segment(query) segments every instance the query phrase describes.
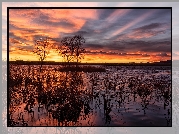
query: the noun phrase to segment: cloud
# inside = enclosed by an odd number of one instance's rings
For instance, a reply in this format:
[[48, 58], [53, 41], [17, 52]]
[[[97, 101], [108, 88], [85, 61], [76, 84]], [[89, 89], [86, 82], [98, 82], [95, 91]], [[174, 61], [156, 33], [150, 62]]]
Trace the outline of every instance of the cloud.
[[141, 31], [134, 31], [134, 32], [128, 35], [127, 37], [133, 39], [138, 39], [149, 38], [155, 36], [159, 34], [163, 34], [166, 32], [164, 31], [149, 31], [145, 33]]
[[[11, 9], [10, 12], [10, 30], [14, 28], [19, 29], [33, 30], [39, 33], [45, 33], [50, 36], [50, 35], [59, 36], [59, 32], [69, 33], [75, 31], [79, 30], [82, 27], [86, 20], [82, 18], [78, 17], [74, 17], [74, 15], [72, 17], [72, 12], [68, 10], [49, 10], [51, 9], [46, 10], [42, 10], [36, 9], [38, 10], [33, 9], [27, 10], [26, 9], [22, 10], [15, 9]], [[79, 14], [77, 12], [73, 12], [73, 14]], [[70, 13], [67, 12], [69, 11]], [[55, 15], [54, 13], [55, 11]], [[57, 11], [57, 15], [56, 13]]]
[[[134, 29], [130, 32], [129, 32], [126, 34], [120, 34], [116, 40], [127, 39], [125, 40], [129, 39], [133, 39], [135, 40], [142, 39], [146, 39], [162, 34], [166, 34], [168, 30], [172, 30], [168, 28], [170, 27], [169, 24], [157, 23], [153, 23], [151, 24], [145, 25]], [[171, 35], [166, 35], [169, 36]]]
[[153, 23], [151, 24], [142, 26], [142, 27], [137, 28], [133, 29], [133, 31], [128, 35], [127, 36], [128, 38], [139, 39], [144, 38], [148, 38], [161, 34], [165, 34], [167, 29], [170, 27], [169, 25], [160, 23]]
[[144, 52], [160, 52], [171, 53], [171, 41], [167, 39], [166, 40], [152, 41], [143, 41], [139, 40], [133, 41], [121, 41], [109, 42], [105, 44], [107, 45], [101, 44], [85, 44], [85, 46], [83, 46], [87, 49], [96, 50], [101, 50], [116, 51], [120, 53], [125, 52], [135, 52], [139, 51]]
[[163, 58], [163, 56], [167, 57], [171, 57], [171, 56], [164, 52], [156, 54], [156, 56], [162, 56]]
[[40, 14], [40, 15], [37, 19], [37, 17], [32, 20], [34, 21], [32, 22], [37, 23], [44, 26], [51, 27], [58, 27], [71, 28], [75, 28], [76, 25], [74, 25], [76, 24], [72, 22], [68, 19], [62, 18], [64, 19], [60, 19], [54, 18], [56, 19], [49, 18], [52, 17], [46, 14]]
[[150, 11], [149, 9], [149, 11], [139, 16], [132, 21], [128, 23], [121, 28], [116, 30], [112, 33], [110, 37], [113, 36], [115, 36], [123, 32], [133, 26], [140, 22], [141, 22], [147, 18], [148, 17], [155, 13], [155, 10]]
[[18, 40], [13, 38], [9, 38], [9, 42], [14, 44], [18, 43], [22, 43]]
[[33, 46], [20, 46], [18, 50], [24, 51], [33, 52], [32, 49], [33, 51]]
[[133, 50], [134, 51], [136, 50], [144, 52], [171, 52], [171, 41], [169, 40], [165, 40], [149, 41], [142, 41], [138, 40], [138, 41], [125, 42], [125, 43], [129, 50]]
[[[170, 17], [165, 17], [165, 14], [161, 14], [162, 12], [168, 14], [169, 11], [144, 9], [140, 10], [130, 9], [67, 9], [37, 9], [21, 10], [15, 9], [10, 11], [9, 36], [11, 50], [10, 48], [11, 54], [16, 51], [21, 52], [30, 51], [34, 45], [34, 41], [40, 38], [49, 37], [54, 49], [56, 45], [59, 45], [62, 39], [67, 36], [82, 35], [86, 41], [84, 47], [90, 55], [109, 55], [113, 57], [115, 56], [138, 57], [143, 57], [143, 59], [151, 57], [151, 53], [152, 54], [159, 57], [162, 56], [169, 57], [171, 52], [171, 43], [170, 34], [171, 30], [170, 27], [171, 19], [167, 19]], [[161, 15], [161, 17], [156, 18], [156, 14]], [[161, 21], [157, 18], [163, 19], [162, 23], [158, 21]], [[55, 55], [51, 56], [56, 58]], [[153, 21], [149, 21], [150, 18]], [[142, 53], [136, 53], [140, 51]], [[146, 23], [147, 19], [149, 22]], [[90, 57], [87, 58], [91, 59]]]
[[88, 49], [88, 48], [92, 49], [96, 49], [94, 50], [99, 49], [103, 49], [105, 47], [103, 45], [97, 44], [85, 44], [84, 47]]
[[154, 30], [160, 28], [166, 24], [158, 23], [153, 23], [151, 24], [142, 26], [138, 28], [137, 28], [133, 30], [139, 31], [137, 30], [141, 31], [145, 31], [143, 32], [150, 30]]
[[122, 53], [110, 51], [95, 50], [90, 50], [92, 51], [88, 50], [86, 52], [87, 55], [111, 55], [125, 57], [123, 56], [128, 57], [142, 57], [143, 59], [147, 57], [150, 57], [150, 55], [146, 53], [123, 53], [125, 52]]

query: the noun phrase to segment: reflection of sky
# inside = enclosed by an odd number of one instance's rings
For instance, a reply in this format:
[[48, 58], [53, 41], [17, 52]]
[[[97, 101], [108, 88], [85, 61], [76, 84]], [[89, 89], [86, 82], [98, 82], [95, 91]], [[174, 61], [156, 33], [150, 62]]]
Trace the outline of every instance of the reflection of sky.
[[[117, 93], [110, 89], [106, 95], [106, 98], [109, 98], [112, 110], [109, 115], [110, 115], [111, 119], [110, 123], [106, 124], [104, 113], [104, 100], [100, 93], [99, 97], [100, 101], [99, 102], [98, 97], [88, 104], [90, 104], [90, 114], [84, 117], [85, 113], [83, 107], [80, 116], [78, 125], [83, 126], [107, 126], [105, 125], [112, 126], [132, 126], [137, 125], [137, 126], [160, 125], [165, 125], [166, 121], [163, 115], [165, 114], [166, 110], [163, 110], [163, 100], [156, 101], [156, 97], [148, 98], [150, 105], [145, 110], [147, 116], [144, 116], [141, 104], [143, 104], [144, 99], [138, 95], [136, 95], [135, 103], [134, 100], [133, 95], [130, 95], [130, 98], [124, 97], [128, 94], [123, 93], [115, 94]], [[104, 94], [106, 90], [106, 84], [103, 83], [103, 80], [107, 78], [114, 82], [115, 80], [117, 86], [116, 91], [120, 89], [122, 81], [128, 81], [132, 77], [139, 77], [144, 84], [143, 86], [149, 85], [154, 82], [156, 78], [160, 81], [161, 80], [165, 83], [170, 82], [170, 74], [165, 71], [159, 70], [159, 73], [153, 73], [150, 71], [156, 68], [151, 69], [148, 74], [141, 67], [141, 70], [136, 69], [132, 70], [128, 67], [128, 71], [124, 73], [125, 67], [116, 72], [115, 68], [109, 69], [110, 71], [105, 73], [101, 73], [96, 86], [95, 85], [94, 91], [96, 94], [96, 89], [102, 91]], [[83, 77], [75, 77], [76, 73], [71, 74], [71, 73], [66, 76], [65, 73], [55, 72], [54, 69], [48, 66], [44, 66], [48, 71], [43, 72], [40, 77], [44, 79], [42, 80], [43, 84], [43, 91], [53, 91], [53, 94], [50, 96], [56, 95], [56, 87], [62, 83], [66, 78], [70, 81], [72, 80], [73, 82], [66, 83], [71, 87], [76, 87], [80, 90], [87, 89], [87, 91], [91, 89], [90, 84], [90, 80], [91, 74], [87, 73], [84, 74], [78, 73], [78, 75]], [[28, 124], [30, 126], [46, 126], [47, 124], [51, 126], [56, 126], [52, 122], [52, 117], [48, 117], [45, 109], [40, 108], [40, 114], [38, 111], [37, 99], [35, 102], [36, 103], [33, 109], [34, 111], [34, 122], [30, 121], [28, 114], [24, 111], [25, 103], [21, 105], [17, 106], [17, 109], [19, 106], [19, 110], [15, 110], [12, 115], [14, 120], [18, 122], [18, 114], [22, 112], [24, 119]], [[26, 74], [28, 74], [28, 77], [34, 81], [38, 78], [33, 79], [33, 72], [36, 77], [38, 68], [34, 66], [29, 73], [28, 70], [29, 66], [20, 66], [19, 72], [23, 72], [20, 74], [26, 78]], [[12, 95], [12, 100], [22, 100], [23, 93], [16, 93], [16, 95]], [[15, 79], [17, 72], [12, 70], [17, 70], [17, 66], [11, 67], [12, 79]], [[36, 88], [32, 85], [26, 88], [29, 92], [29, 94], [36, 94], [34, 89]], [[85, 79], [83, 86], [76, 83], [76, 81], [80, 81], [81, 79]], [[122, 98], [125, 98], [125, 101], [119, 106], [118, 100], [120, 100], [122, 94]], [[128, 82], [125, 83], [124, 89], [128, 90]], [[112, 95], [118, 95], [114, 98], [109, 97]], [[153, 91], [152, 95], [157, 95], [157, 93]], [[141, 75], [145, 75], [142, 79]], [[54, 84], [53, 80], [57, 80]], [[149, 122], [150, 121], [154, 124], [150, 124]], [[124, 77], [115, 77], [118, 76], [123, 76]], [[163, 80], [164, 75], [166, 79]], [[107, 75], [111, 73], [113, 75]], [[53, 108], [52, 104], [50, 107]], [[61, 91], [63, 89], [63, 85], [62, 87]], [[52, 76], [54, 77], [47, 77]], [[21, 87], [24, 88], [24, 86]], [[165, 90], [165, 88], [162, 89]]]
[[[21, 10], [15, 9], [10, 9], [9, 16], [10, 19], [9, 24], [10, 60], [11, 59], [37, 60], [36, 56], [32, 54], [33, 44], [34, 46], [34, 40], [47, 36], [51, 38], [53, 44], [57, 45], [63, 37], [79, 34], [83, 35], [86, 40], [84, 46], [87, 51], [84, 62], [132, 62], [130, 61], [141, 62], [167, 60], [171, 58], [171, 13], [169, 9], [99, 9], [85, 9], [71, 10], [67, 9], [63, 10], [39, 9], [25, 9]], [[47, 60], [52, 60], [61, 61], [61, 58], [52, 49]], [[5, 33], [6, 16], [4, 8], [3, 10], [3, 17], [2, 21], [3, 25], [3, 33]], [[3, 34], [3, 44], [6, 44], [6, 38]], [[5, 53], [6, 47], [7, 46], [3, 45], [3, 53]], [[131, 6], [136, 6], [136, 3], [130, 3]], [[24, 3], [26, 4], [24, 5], [31, 6], [31, 4]], [[14, 7], [19, 5], [14, 3]], [[127, 6], [123, 2], [122, 5]], [[120, 6], [120, 3], [115, 5]], [[103, 3], [102, 5], [107, 5]], [[175, 52], [176, 56], [177, 52]], [[3, 58], [5, 58], [4, 54]]]

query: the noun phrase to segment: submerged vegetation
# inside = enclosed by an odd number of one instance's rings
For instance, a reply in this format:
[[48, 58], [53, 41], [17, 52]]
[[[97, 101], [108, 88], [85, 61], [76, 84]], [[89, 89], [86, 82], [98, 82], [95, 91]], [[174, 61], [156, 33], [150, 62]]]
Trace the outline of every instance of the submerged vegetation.
[[81, 72], [75, 71], [59, 72], [60, 66], [50, 65], [44, 65], [40, 74], [38, 72], [38, 65], [10, 65], [9, 86], [9, 126], [85, 126], [171, 126], [171, 76], [167, 69], [165, 70], [158, 67], [152, 67], [147, 70], [143, 67], [136, 69], [130, 69], [134, 67], [127, 66], [119, 67], [112, 66], [106, 67], [106, 72]]

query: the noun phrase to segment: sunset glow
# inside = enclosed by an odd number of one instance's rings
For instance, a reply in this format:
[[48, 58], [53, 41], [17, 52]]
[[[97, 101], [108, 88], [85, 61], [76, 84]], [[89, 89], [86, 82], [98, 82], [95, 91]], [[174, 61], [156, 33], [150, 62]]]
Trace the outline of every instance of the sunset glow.
[[52, 47], [46, 61], [63, 61], [63, 57], [59, 56], [55, 49], [63, 38], [67, 36], [82, 35], [86, 41], [83, 46], [86, 51], [86, 53], [82, 62], [105, 63], [124, 63], [133, 62], [140, 63], [160, 61], [171, 60], [171, 9], [123, 9], [117, 8], [119, 9], [9, 9], [9, 60], [15, 60], [20, 59], [26, 61], [37, 61], [38, 57], [33, 52], [35, 40], [42, 38], [49, 37], [51, 40]]

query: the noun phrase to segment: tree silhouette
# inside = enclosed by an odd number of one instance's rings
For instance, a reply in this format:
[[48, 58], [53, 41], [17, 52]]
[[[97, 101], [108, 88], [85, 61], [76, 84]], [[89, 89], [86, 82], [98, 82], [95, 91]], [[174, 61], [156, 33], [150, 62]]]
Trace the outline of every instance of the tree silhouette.
[[49, 53], [49, 49], [48, 49], [50, 46], [51, 45], [47, 36], [44, 40], [41, 38], [40, 39], [35, 41], [35, 45], [34, 50], [33, 52], [37, 54], [41, 63], [40, 69], [40, 73], [42, 68], [43, 62], [46, 58]]
[[82, 59], [84, 55], [83, 54], [85, 53], [85, 49], [81, 46], [85, 43], [85, 39], [80, 35], [76, 35], [73, 37], [66, 37], [61, 40], [61, 43], [57, 50], [58, 50], [58, 51], [63, 58], [64, 58], [67, 63], [68, 61], [68, 66], [71, 61], [75, 61], [77, 63], [76, 66], [80, 61], [80, 59]]

